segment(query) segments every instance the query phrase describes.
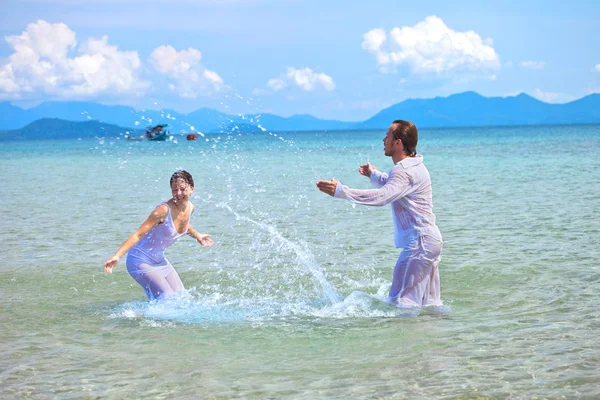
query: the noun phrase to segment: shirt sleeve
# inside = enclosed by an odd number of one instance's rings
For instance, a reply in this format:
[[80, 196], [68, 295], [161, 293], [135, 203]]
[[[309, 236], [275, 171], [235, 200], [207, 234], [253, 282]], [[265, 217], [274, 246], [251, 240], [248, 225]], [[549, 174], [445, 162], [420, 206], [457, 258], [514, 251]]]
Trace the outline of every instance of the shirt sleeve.
[[371, 173], [370, 178], [372, 185], [376, 188], [380, 188], [385, 185], [388, 179], [388, 174], [376, 170]]
[[346, 199], [354, 203], [373, 206], [384, 206], [405, 196], [413, 190], [413, 186], [410, 177], [402, 169], [392, 169], [391, 173], [383, 186], [379, 188], [366, 190], [350, 188], [338, 182], [334, 195], [334, 197]]

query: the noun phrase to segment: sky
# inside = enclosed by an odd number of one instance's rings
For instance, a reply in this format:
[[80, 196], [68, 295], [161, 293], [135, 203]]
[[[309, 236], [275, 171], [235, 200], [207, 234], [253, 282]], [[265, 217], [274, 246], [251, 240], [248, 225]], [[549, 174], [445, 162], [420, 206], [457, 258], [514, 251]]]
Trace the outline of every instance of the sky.
[[0, 99], [28, 109], [44, 101], [83, 101], [127, 105], [139, 109], [170, 109], [186, 113], [205, 107], [234, 114], [273, 113], [284, 117], [304, 113], [325, 119], [363, 121], [389, 106], [410, 98], [432, 98], [473, 90], [485, 96], [513, 96], [523, 92], [549, 103], [565, 103], [600, 91], [600, 1], [506, 0], [488, 1], [399, 1], [147, 0], [1, 0], [0, 9]]

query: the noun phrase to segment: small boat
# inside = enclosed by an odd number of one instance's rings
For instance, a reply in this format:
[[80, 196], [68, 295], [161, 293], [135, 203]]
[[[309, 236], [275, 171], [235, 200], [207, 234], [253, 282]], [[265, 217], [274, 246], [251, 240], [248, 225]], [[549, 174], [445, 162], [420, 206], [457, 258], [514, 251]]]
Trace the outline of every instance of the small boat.
[[186, 137], [188, 141], [193, 141], [197, 140], [197, 135], [193, 133], [188, 133]]
[[165, 124], [159, 124], [159, 125], [148, 127], [145, 132], [143, 136], [136, 137], [126, 136], [126, 139], [132, 141], [141, 141], [145, 140], [156, 141], [164, 141], [169, 140], [170, 136], [169, 132], [165, 128], [169, 125]]
[[154, 141], [164, 141], [168, 139], [170, 135], [169, 134], [169, 133], [165, 128], [169, 125], [165, 124], [161, 124], [151, 127], [149, 127], [146, 131], [145, 137], [149, 140]]

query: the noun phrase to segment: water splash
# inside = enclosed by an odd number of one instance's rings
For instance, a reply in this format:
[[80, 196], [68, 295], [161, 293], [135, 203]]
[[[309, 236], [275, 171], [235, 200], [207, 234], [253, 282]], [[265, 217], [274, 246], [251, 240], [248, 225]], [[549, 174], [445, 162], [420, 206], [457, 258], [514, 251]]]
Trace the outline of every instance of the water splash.
[[119, 320], [139, 320], [143, 325], [151, 327], [172, 327], [173, 323], [208, 324], [264, 323], [282, 321], [298, 321], [347, 320], [351, 321], [368, 318], [413, 318], [423, 314], [430, 315], [443, 314], [450, 311], [446, 308], [427, 309], [413, 308], [399, 308], [391, 304], [384, 299], [356, 290], [339, 302], [331, 303], [316, 299], [296, 299], [292, 301], [281, 301], [265, 298], [226, 300], [218, 292], [203, 296], [194, 287], [159, 300], [128, 302], [115, 308], [108, 318]]
[[312, 253], [305, 244], [301, 245], [293, 242], [282, 235], [274, 226], [260, 221], [256, 221], [248, 217], [241, 215], [230, 207], [227, 203], [213, 204], [218, 208], [223, 208], [227, 210], [235, 216], [237, 220], [241, 220], [249, 223], [268, 233], [273, 241], [294, 252], [299, 265], [303, 266], [312, 276], [313, 282], [319, 285], [322, 293], [330, 303], [339, 303], [343, 298], [336, 292], [331, 284], [327, 280], [321, 268], [316, 262]]

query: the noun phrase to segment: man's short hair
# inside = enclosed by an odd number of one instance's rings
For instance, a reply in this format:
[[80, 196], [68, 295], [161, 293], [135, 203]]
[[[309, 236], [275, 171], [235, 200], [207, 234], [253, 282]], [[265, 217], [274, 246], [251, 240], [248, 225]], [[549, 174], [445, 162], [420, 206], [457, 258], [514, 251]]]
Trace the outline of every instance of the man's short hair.
[[396, 120], [392, 122], [393, 127], [392, 130], [394, 139], [398, 139], [402, 141], [405, 153], [410, 156], [416, 156], [417, 153], [416, 150], [418, 142], [418, 129], [412, 122], [404, 120]]

